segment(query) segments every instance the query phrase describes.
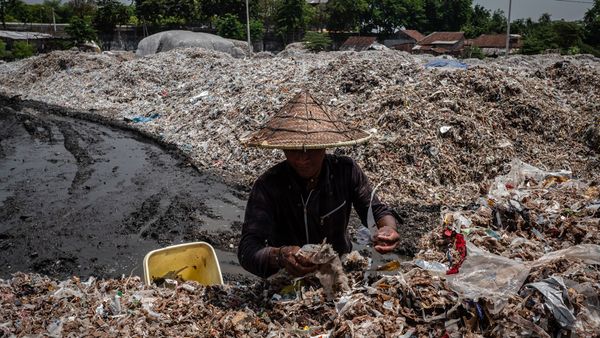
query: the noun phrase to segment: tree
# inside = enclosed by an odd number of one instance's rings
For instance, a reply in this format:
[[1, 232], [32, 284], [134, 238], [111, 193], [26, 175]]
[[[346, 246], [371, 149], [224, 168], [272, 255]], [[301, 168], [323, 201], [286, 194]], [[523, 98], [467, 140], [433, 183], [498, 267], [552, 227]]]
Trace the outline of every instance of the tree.
[[[254, 41], [258, 41], [263, 39], [264, 33], [265, 31], [263, 23], [259, 20], [251, 19], [250, 22], [250, 32], [251, 40]], [[246, 36], [246, 31], [244, 31], [244, 39]]]
[[425, 20], [422, 26], [418, 30], [427, 34], [432, 32], [441, 30], [442, 21], [440, 9], [441, 4], [441, 0], [424, 0], [423, 8], [424, 7]]
[[527, 19], [518, 19], [512, 22], [511, 23], [511, 33], [524, 35], [525, 34], [530, 30], [533, 23], [530, 17]]
[[493, 33], [506, 33], [507, 23], [507, 19], [502, 10], [498, 9], [493, 13], [493, 14], [491, 18], [488, 30], [488, 32]]
[[318, 52], [322, 51], [327, 50], [331, 47], [332, 41], [327, 34], [320, 33], [316, 32], [307, 32], [304, 37], [303, 42], [307, 49], [313, 52]]
[[150, 22], [154, 24], [158, 24], [165, 15], [165, 8], [163, 0], [134, 0], [136, 16], [143, 22]]
[[486, 33], [489, 31], [490, 24], [491, 18], [491, 12], [482, 6], [478, 4], [474, 8], [469, 21], [462, 29], [464, 31], [467, 38], [474, 38]]
[[583, 29], [578, 23], [574, 22], [568, 22], [561, 20], [559, 21], [552, 22], [552, 29], [554, 33], [554, 37], [553, 40], [558, 47], [564, 52], [566, 52], [569, 50], [573, 50], [573, 47], [577, 47], [581, 45], [583, 36]]
[[278, 33], [284, 42], [287, 43], [291, 40], [292, 42], [297, 40], [305, 29], [307, 23], [310, 19], [311, 10], [309, 6], [306, 2], [306, 0], [282, 0], [277, 10], [276, 19], [276, 28]]
[[128, 7], [124, 5], [118, 0], [98, 0], [98, 9], [94, 18], [94, 25], [98, 31], [100, 33], [106, 49], [110, 50], [116, 26], [119, 25], [126, 24], [129, 20], [130, 15]]
[[425, 19], [420, 30], [426, 33], [430, 33], [434, 31], [458, 31], [463, 27], [468, 26], [470, 17], [472, 16], [473, 9], [472, 4], [472, 0], [423, 0], [424, 15]]
[[92, 26], [90, 18], [82, 18], [78, 16], [73, 16], [68, 26], [64, 29], [76, 43], [84, 43], [88, 41], [92, 41], [96, 39], [96, 33]]
[[165, 16], [173, 18], [181, 22], [186, 23], [190, 23], [200, 18], [200, 7], [198, 3], [194, 0], [164, 0], [164, 10]]
[[0, 40], [0, 59], [5, 58], [7, 54], [6, 51], [6, 43], [4, 41]]
[[33, 55], [34, 54], [34, 50], [32, 46], [28, 43], [25, 41], [18, 41], [13, 44], [12, 53], [12, 57], [15, 59], [21, 59], [29, 57]]
[[66, 5], [72, 9], [73, 13], [81, 18], [88, 16], [91, 17], [95, 14], [96, 10], [96, 5], [95, 0], [69, 0]]
[[16, 0], [13, 5], [11, 9], [10, 13], [14, 18], [20, 22], [26, 23], [30, 23], [33, 22], [33, 16], [29, 5], [20, 0]]
[[328, 30], [333, 31], [356, 31], [361, 29], [364, 23], [362, 20], [370, 9], [367, 0], [332, 0], [327, 3], [326, 11], [329, 18], [327, 25]]
[[244, 39], [246, 35], [244, 26], [238, 19], [235, 15], [231, 14], [226, 14], [221, 17], [217, 19], [216, 24], [217, 30], [217, 34], [222, 37], [240, 40]]
[[8, 15], [8, 14], [17, 4], [18, 0], [0, 0], [0, 20], [2, 21], [3, 29], [6, 29], [6, 19]]
[[593, 6], [585, 13], [584, 20], [584, 31], [585, 37], [584, 39], [586, 43], [597, 48], [600, 48], [600, 0], [595, 0]]
[[257, 0], [257, 16], [259, 20], [263, 23], [264, 29], [268, 32], [270, 31], [272, 26], [275, 21], [277, 9], [279, 6], [281, 0]]
[[414, 28], [420, 26], [422, 21], [424, 20], [424, 10], [422, 1], [418, 0], [377, 0], [373, 2], [373, 25], [384, 33], [387, 34], [392, 34], [403, 27]]
[[[227, 14], [234, 14], [244, 25], [246, 21], [246, 11], [245, 0], [202, 0], [200, 4], [200, 12], [206, 17], [215, 17], [213, 16], [221, 17]], [[258, 17], [258, 7], [257, 0], [251, 0], [249, 3], [250, 17]]]
[[537, 23], [532, 23], [526, 35], [524, 36], [522, 52], [525, 54], [536, 54], [548, 49], [557, 49], [561, 47], [557, 38], [553, 23], [550, 18], [549, 14], [545, 13], [540, 18]]
[[441, 27], [437, 30], [448, 31], [459, 31], [464, 25], [468, 23], [470, 17], [473, 10], [472, 5], [472, 0], [442, 0], [439, 9], [442, 13], [441, 18]]

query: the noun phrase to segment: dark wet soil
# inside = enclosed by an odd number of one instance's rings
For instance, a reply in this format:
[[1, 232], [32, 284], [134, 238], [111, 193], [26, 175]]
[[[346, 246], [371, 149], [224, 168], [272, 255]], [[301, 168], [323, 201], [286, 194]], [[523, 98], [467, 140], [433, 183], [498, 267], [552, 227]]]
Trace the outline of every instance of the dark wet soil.
[[246, 192], [223, 183], [220, 179], [197, 171], [182, 158], [165, 150], [153, 142], [134, 133], [90, 122], [23, 109], [17, 111], [4, 107], [0, 113], [0, 278], [5, 278], [15, 271], [37, 272], [60, 278], [76, 275], [83, 276], [118, 277], [123, 274], [143, 275], [142, 261], [145, 254], [151, 250], [177, 243], [202, 240], [213, 244], [216, 249], [225, 278], [237, 280], [248, 275], [239, 266], [235, 253], [245, 204]]

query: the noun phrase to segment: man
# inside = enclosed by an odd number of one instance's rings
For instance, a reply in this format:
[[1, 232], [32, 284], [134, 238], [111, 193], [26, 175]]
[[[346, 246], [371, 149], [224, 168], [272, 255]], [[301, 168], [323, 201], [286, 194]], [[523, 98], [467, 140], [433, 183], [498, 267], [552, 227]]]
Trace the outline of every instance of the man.
[[325, 239], [338, 254], [349, 253], [353, 247], [347, 229], [352, 205], [357, 212], [363, 224], [367, 225], [369, 204], [372, 210], [377, 229], [373, 239], [376, 251], [386, 253], [396, 248], [399, 239], [395, 214], [372, 195], [372, 189], [367, 177], [353, 160], [344, 156], [329, 155], [324, 152], [326, 148], [357, 144], [365, 141], [371, 136], [361, 130], [348, 128], [341, 122], [334, 119], [307, 93], [300, 93], [293, 99], [264, 126], [243, 141], [246, 145], [264, 148], [283, 149], [286, 160], [272, 167], [256, 180], [249, 197], [238, 252], [239, 261], [245, 269], [260, 277], [267, 277], [283, 268], [293, 275], [301, 276], [314, 271], [317, 267], [296, 254], [302, 245], [309, 243], [320, 243]]

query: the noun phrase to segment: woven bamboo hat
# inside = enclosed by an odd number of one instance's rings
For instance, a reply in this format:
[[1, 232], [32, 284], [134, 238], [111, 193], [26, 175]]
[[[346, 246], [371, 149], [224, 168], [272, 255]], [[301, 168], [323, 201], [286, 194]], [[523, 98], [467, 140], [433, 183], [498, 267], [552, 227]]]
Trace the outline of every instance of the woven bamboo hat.
[[270, 148], [290, 150], [295, 149], [322, 149], [359, 144], [368, 140], [372, 136], [365, 131], [355, 128], [349, 128], [346, 123], [336, 119], [332, 113], [326, 111], [308, 92], [303, 92], [297, 95], [257, 131], [252, 133], [241, 140], [244, 145], [262, 148]]

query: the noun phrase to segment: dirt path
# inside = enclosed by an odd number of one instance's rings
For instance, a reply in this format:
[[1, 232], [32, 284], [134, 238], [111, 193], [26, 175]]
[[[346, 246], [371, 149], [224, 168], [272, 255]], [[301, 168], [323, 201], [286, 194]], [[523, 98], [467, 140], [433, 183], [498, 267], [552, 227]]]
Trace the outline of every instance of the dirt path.
[[225, 278], [236, 279], [236, 274], [245, 274], [238, 264], [235, 254], [245, 203], [246, 192], [230, 187], [217, 178], [200, 173], [182, 159], [166, 151], [153, 142], [133, 133], [66, 117], [38, 113], [29, 109], [17, 111], [5, 107], [0, 113], [0, 278], [4, 278], [16, 271], [33, 271], [60, 278], [72, 275], [87, 276], [116, 277], [122, 274], [143, 274], [141, 261], [148, 251], [174, 243], [202, 240], [210, 242], [217, 248]]

